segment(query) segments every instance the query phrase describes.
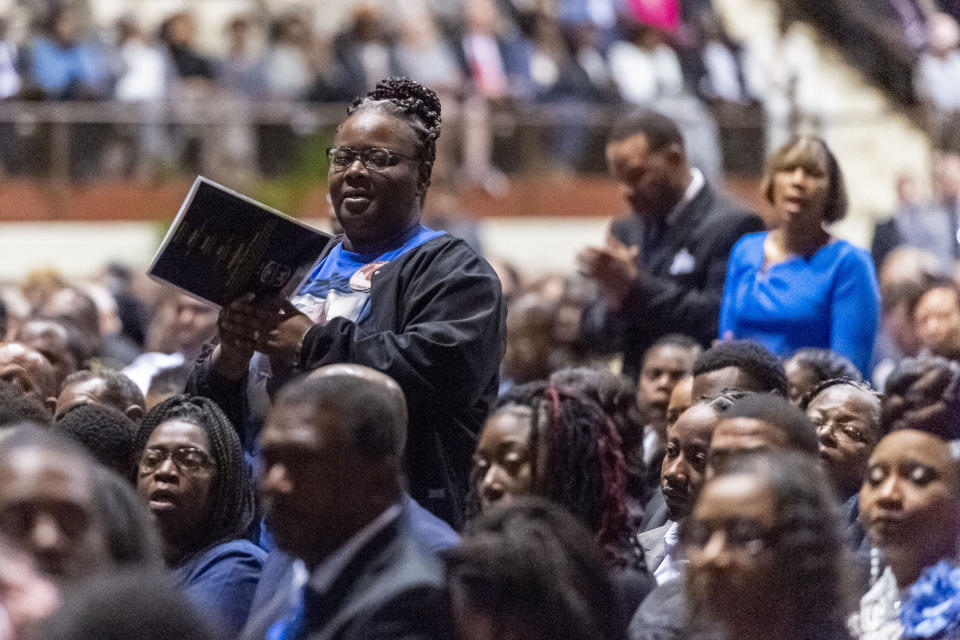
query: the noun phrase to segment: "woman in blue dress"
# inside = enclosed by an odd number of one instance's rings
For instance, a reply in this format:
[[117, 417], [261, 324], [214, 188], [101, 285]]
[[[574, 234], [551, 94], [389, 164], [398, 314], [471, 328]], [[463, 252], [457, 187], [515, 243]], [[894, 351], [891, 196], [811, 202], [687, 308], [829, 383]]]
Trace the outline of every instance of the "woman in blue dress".
[[875, 272], [869, 253], [831, 235], [824, 225], [841, 220], [848, 206], [840, 167], [824, 141], [815, 136], [795, 136], [771, 156], [764, 175], [764, 193], [774, 209], [775, 228], [770, 231], [745, 235], [734, 247], [729, 260], [719, 323], [720, 338], [754, 339], [783, 358], [804, 347], [827, 348], [850, 359], [862, 372], [867, 373], [879, 320], [880, 298]]

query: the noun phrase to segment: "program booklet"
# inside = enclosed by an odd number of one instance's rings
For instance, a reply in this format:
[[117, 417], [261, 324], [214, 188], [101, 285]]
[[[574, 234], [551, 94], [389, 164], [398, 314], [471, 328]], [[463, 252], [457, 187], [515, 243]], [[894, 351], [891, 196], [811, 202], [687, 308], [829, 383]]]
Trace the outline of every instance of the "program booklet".
[[317, 230], [265, 205], [199, 175], [195, 181], [147, 271], [149, 276], [193, 296], [221, 307], [243, 294], [254, 292], [257, 301], [272, 305], [290, 297], [310, 274], [332, 238], [329, 234]]

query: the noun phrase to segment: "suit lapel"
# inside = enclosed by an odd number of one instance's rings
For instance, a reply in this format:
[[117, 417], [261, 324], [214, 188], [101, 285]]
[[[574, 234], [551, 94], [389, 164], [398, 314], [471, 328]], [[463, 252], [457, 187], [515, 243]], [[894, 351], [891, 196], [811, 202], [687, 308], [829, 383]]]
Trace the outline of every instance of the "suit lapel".
[[670, 267], [677, 252], [684, 247], [693, 254], [693, 248], [686, 245], [690, 231], [697, 228], [701, 220], [709, 209], [713, 196], [708, 185], [704, 184], [695, 198], [679, 211], [674, 219], [667, 224], [658, 250], [647, 264], [649, 271], [654, 274], [661, 276], [670, 276]]
[[369, 597], [376, 594], [377, 580], [378, 576], [388, 565], [396, 550], [401, 518], [397, 518], [362, 547], [325, 593], [318, 596], [308, 617], [307, 629], [310, 640], [317, 640], [332, 637], [344, 622], [353, 618], [358, 612], [363, 610]]
[[648, 570], [652, 573], [663, 561], [665, 557], [665, 548], [664, 537], [672, 522], [668, 521], [668, 523], [660, 527], [638, 534], [637, 540], [643, 551]]

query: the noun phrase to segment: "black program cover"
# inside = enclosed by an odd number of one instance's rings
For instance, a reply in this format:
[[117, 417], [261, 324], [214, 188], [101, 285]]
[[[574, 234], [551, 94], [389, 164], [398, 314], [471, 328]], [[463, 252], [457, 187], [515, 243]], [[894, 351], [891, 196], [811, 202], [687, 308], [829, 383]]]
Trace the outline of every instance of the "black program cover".
[[331, 237], [267, 206], [202, 177], [197, 177], [148, 270], [148, 275], [220, 307], [242, 294], [252, 292], [264, 303], [290, 297], [310, 273]]

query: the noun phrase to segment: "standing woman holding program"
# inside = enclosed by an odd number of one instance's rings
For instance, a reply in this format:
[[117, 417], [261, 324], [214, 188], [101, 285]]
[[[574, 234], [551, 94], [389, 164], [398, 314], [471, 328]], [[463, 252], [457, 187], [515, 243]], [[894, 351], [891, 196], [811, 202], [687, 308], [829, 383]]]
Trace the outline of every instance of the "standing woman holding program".
[[719, 321], [719, 337], [755, 340], [783, 358], [804, 347], [826, 348], [850, 359], [862, 373], [868, 370], [879, 319], [880, 297], [874, 268], [868, 252], [831, 235], [824, 225], [843, 219], [848, 206], [841, 170], [832, 152], [821, 138], [804, 135], [792, 138], [769, 158], [764, 177], [764, 193], [774, 209], [775, 229], [746, 235], [734, 246], [729, 261]]

